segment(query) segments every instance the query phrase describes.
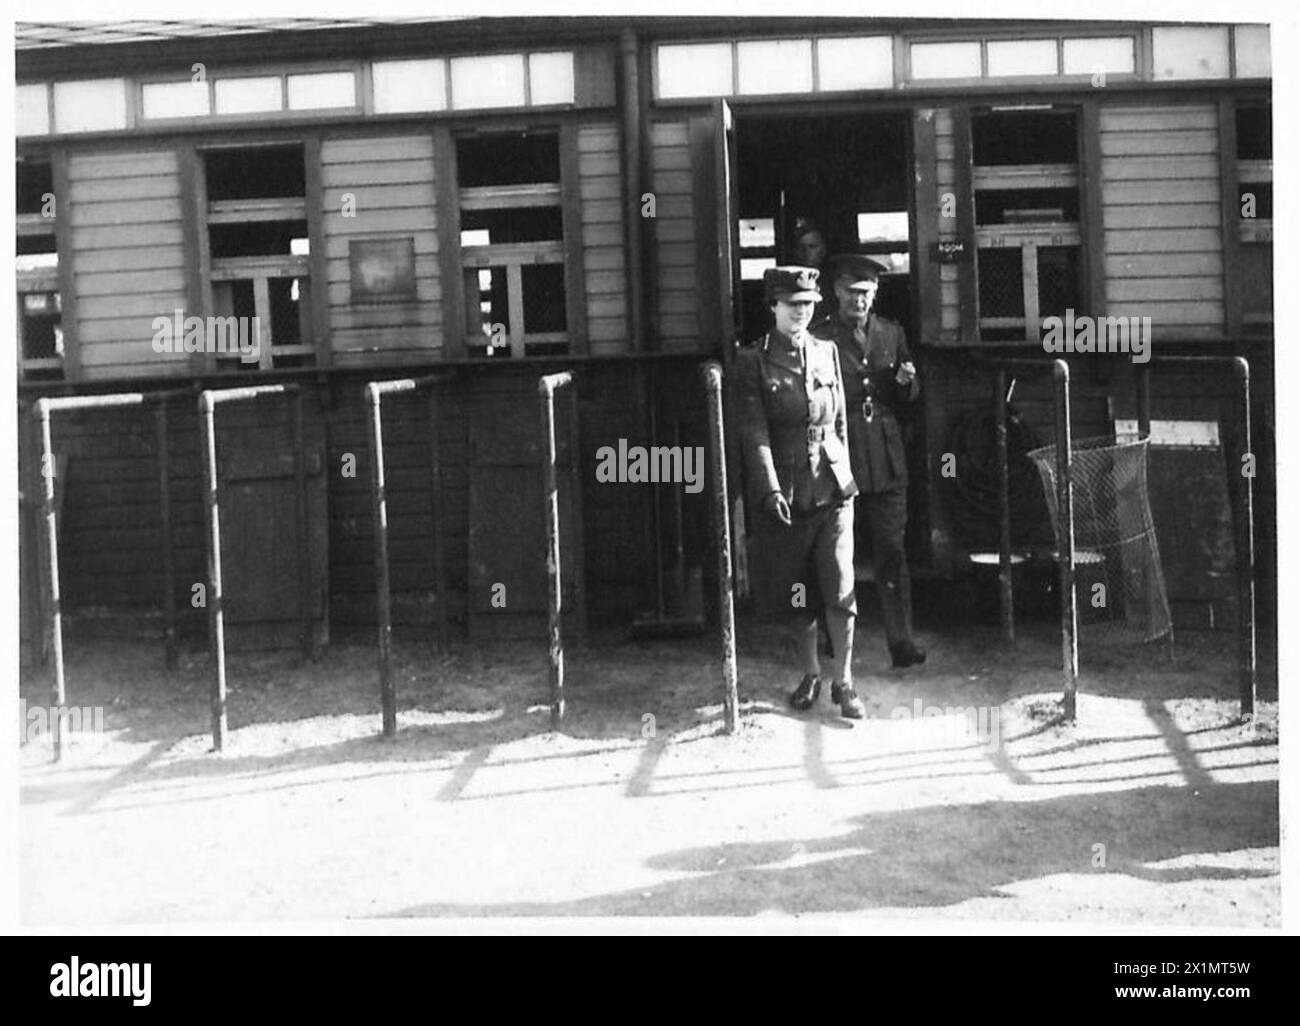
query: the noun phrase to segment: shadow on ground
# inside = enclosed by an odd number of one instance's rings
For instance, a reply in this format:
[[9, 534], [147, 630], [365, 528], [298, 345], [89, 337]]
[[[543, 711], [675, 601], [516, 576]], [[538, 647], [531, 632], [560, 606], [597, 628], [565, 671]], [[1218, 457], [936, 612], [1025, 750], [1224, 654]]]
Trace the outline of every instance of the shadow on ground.
[[[1062, 874], [1124, 875], [1156, 883], [1249, 879], [1275, 875], [1274, 871], [1217, 865], [1213, 853], [1278, 845], [1276, 781], [1191, 788], [1151, 788], [1023, 802], [1000, 802], [923, 808], [861, 816], [852, 830], [832, 838], [801, 838], [753, 844], [741, 842], [668, 851], [649, 860], [652, 868], [689, 875], [657, 886], [598, 895], [573, 901], [418, 905], [392, 911], [386, 916], [739, 916], [775, 911], [791, 914], [867, 911], [887, 907], [937, 907], [980, 898], [1012, 898], [1009, 888], [1026, 881]], [[1105, 845], [1105, 867], [1095, 867], [1096, 844]], [[1151, 865], [1178, 859], [1176, 867]]]

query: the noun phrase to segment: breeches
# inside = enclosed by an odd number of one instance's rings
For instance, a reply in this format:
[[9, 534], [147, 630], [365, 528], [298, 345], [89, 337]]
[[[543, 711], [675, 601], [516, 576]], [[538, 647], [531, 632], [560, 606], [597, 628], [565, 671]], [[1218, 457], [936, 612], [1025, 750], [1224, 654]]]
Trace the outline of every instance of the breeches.
[[786, 622], [809, 623], [827, 611], [850, 617], [856, 616], [855, 579], [853, 563], [854, 541], [854, 509], [852, 500], [834, 506], [822, 507], [809, 515], [796, 517], [788, 528], [763, 512], [759, 513], [753, 529], [749, 556], [757, 606], [761, 616]]
[[910, 578], [904, 546], [904, 537], [907, 515], [907, 489], [901, 488], [881, 492], [860, 494], [857, 499], [859, 537], [870, 544], [875, 579], [888, 643], [894, 645], [911, 638]]

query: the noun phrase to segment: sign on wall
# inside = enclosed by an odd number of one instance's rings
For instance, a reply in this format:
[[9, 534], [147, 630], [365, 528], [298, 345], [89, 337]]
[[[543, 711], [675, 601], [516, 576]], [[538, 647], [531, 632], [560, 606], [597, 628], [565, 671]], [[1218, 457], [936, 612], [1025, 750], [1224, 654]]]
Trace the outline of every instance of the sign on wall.
[[413, 236], [376, 240], [354, 239], [350, 241], [349, 254], [351, 286], [351, 298], [354, 303], [411, 300], [416, 298]]

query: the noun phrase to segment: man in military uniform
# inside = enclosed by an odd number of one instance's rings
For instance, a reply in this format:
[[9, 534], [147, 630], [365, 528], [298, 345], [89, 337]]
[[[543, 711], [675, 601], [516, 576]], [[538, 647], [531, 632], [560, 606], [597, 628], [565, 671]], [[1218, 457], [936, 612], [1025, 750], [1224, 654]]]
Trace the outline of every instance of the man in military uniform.
[[774, 313], [775, 328], [752, 346], [738, 353], [728, 382], [752, 511], [750, 561], [755, 595], [762, 613], [795, 623], [804, 675], [790, 697], [790, 704], [800, 712], [813, 706], [823, 684], [818, 649], [818, 619], [823, 620], [832, 643], [834, 666], [831, 696], [845, 717], [861, 718], [866, 710], [854, 690], [851, 663], [856, 602], [853, 563], [853, 496], [856, 491], [849, 464], [844, 387], [835, 345], [813, 338], [807, 331], [819, 294], [816, 269], [790, 266], [768, 269], [764, 276], [766, 298]]
[[910, 583], [904, 544], [907, 509], [907, 465], [897, 410], [916, 399], [921, 389], [901, 325], [875, 315], [872, 309], [883, 265], [863, 255], [832, 256], [827, 266], [837, 302], [835, 312], [811, 325], [812, 334], [835, 343], [843, 370], [848, 414], [849, 451], [854, 478], [859, 490], [857, 514], [860, 535], [868, 536], [888, 645], [894, 668], [923, 663], [926, 657], [912, 637]]

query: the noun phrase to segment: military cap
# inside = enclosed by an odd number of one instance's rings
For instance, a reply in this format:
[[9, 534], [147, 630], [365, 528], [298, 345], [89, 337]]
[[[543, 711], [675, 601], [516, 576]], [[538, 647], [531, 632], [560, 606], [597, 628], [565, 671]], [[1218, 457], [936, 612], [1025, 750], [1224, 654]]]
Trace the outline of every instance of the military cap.
[[813, 268], [789, 265], [769, 268], [764, 271], [764, 282], [766, 297], [769, 304], [778, 300], [790, 302], [805, 301], [819, 302], [823, 297], [818, 290], [819, 271]]
[[853, 280], [848, 288], [857, 288], [875, 284], [879, 275], [887, 270], [884, 265], [867, 256], [859, 254], [840, 254], [828, 258], [827, 267], [829, 278], [833, 283], [843, 276], [851, 276]]

